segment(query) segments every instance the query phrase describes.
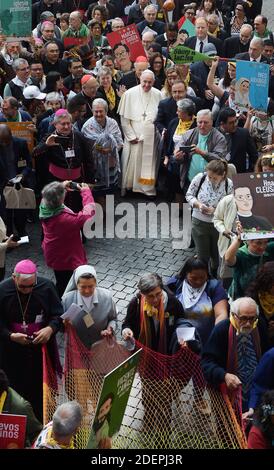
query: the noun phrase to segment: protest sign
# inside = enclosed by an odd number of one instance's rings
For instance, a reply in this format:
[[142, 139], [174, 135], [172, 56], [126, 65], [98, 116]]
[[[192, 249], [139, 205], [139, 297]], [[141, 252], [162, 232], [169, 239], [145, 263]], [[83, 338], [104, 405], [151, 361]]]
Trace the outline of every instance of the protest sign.
[[21, 138], [27, 140], [28, 147], [30, 152], [32, 152], [34, 145], [34, 139], [33, 132], [28, 127], [34, 123], [27, 121], [24, 122], [6, 122], [6, 123], [11, 130], [13, 136]]
[[170, 54], [171, 58], [175, 64], [186, 64], [201, 61], [208, 60], [212, 60], [213, 58], [205, 54], [197, 52], [194, 50], [184, 46], [180, 45], [178, 45], [170, 50]]
[[271, 173], [239, 174], [232, 176], [235, 194], [235, 200], [237, 207], [237, 218], [241, 223], [243, 230], [241, 237], [244, 240], [267, 238], [274, 238], [274, 214], [273, 210], [274, 192], [274, 172], [269, 172]]
[[192, 37], [196, 35], [196, 32], [195, 27], [192, 22], [188, 19], [185, 19], [185, 20], [180, 28], [180, 32], [182, 30], [186, 30], [188, 33], [189, 37]]
[[235, 103], [241, 111], [246, 111], [251, 108], [266, 112], [268, 104], [269, 76], [269, 65], [265, 63], [261, 63], [246, 61], [237, 61], [236, 72], [235, 99]]
[[10, 36], [19, 37], [23, 37], [25, 38], [31, 36], [32, 30], [32, 25], [31, 21], [32, 15], [32, 4], [31, 0], [0, 0], [0, 27], [1, 33], [8, 37]]
[[129, 49], [129, 53], [131, 61], [134, 62], [138, 56], [146, 56], [139, 34], [135, 24], [132, 24], [123, 28], [122, 28], [117, 31], [110, 33], [106, 34], [110, 47], [114, 48], [115, 45], [120, 43], [126, 45]]
[[8, 414], [2, 413], [4, 414], [0, 414], [0, 449], [23, 449], [25, 444], [25, 440], [26, 428], [27, 417], [23, 415], [18, 415]]
[[100, 445], [100, 441], [111, 437], [118, 432], [122, 423], [127, 404], [142, 348], [140, 349], [132, 355], [111, 372], [105, 376], [100, 395], [92, 427], [90, 436], [88, 441], [87, 448], [98, 448]]

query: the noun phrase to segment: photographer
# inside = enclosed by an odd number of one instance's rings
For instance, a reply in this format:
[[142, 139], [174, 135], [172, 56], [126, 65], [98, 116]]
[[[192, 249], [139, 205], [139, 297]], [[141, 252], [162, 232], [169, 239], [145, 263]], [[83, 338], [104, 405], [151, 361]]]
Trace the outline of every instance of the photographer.
[[[93, 182], [93, 162], [91, 152], [92, 148], [92, 144], [85, 139], [82, 134], [72, 128], [72, 121], [71, 116], [66, 109], [60, 109], [55, 113], [53, 124], [56, 130], [53, 134], [49, 135], [45, 142], [35, 149], [34, 154], [36, 161], [37, 176], [39, 190], [52, 181], [61, 181], [70, 180], [89, 183]], [[72, 210], [77, 211], [81, 210], [82, 206], [81, 199], [78, 192], [74, 192], [73, 194], [69, 194], [66, 203]]]
[[[54, 271], [56, 279], [56, 285], [58, 292], [61, 297], [74, 270], [81, 265], [87, 264], [87, 258], [83, 246], [81, 238], [80, 231], [87, 220], [95, 216], [95, 206], [93, 196], [91, 191], [87, 184], [76, 184], [68, 180], [61, 182], [55, 181], [49, 184], [43, 189], [42, 194], [43, 199], [40, 206], [39, 215], [42, 225], [44, 236], [42, 247], [47, 266], [51, 267]], [[83, 209], [80, 213], [75, 213], [70, 209], [64, 205], [66, 192], [76, 192], [79, 190], [82, 201]]]

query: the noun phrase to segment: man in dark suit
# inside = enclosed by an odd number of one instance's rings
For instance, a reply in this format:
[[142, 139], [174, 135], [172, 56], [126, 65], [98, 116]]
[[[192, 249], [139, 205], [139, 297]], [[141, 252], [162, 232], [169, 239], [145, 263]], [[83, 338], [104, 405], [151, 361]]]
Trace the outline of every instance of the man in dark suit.
[[203, 52], [203, 48], [206, 44], [211, 43], [215, 45], [217, 52], [217, 56], [222, 56], [223, 50], [223, 45], [221, 40], [208, 35], [208, 26], [207, 21], [203, 18], [197, 18], [195, 25], [196, 32], [196, 36], [191, 37], [186, 40], [184, 46], [188, 47], [195, 50], [197, 52]]
[[229, 58], [233, 58], [236, 54], [248, 52], [249, 47], [252, 36], [252, 32], [253, 32], [252, 26], [248, 24], [244, 24], [241, 28], [240, 31], [240, 35], [238, 36], [233, 36], [226, 39], [225, 38], [224, 45], [224, 57]]
[[123, 76], [119, 82], [119, 85], [123, 85], [128, 89], [140, 84], [140, 79], [142, 72], [148, 69], [149, 64], [147, 58], [143, 56], [138, 56], [134, 64], [134, 71], [129, 72], [123, 75]]
[[5, 209], [5, 201], [3, 195], [3, 190], [9, 181], [10, 180], [20, 174], [23, 176], [23, 181], [24, 186], [28, 186], [28, 178], [31, 174], [32, 163], [26, 140], [21, 138], [13, 137], [9, 128], [6, 124], [0, 124], [0, 189], [1, 201], [0, 214], [7, 224], [7, 234], [10, 235], [13, 233], [13, 221], [19, 236], [24, 236], [27, 216], [27, 211], [23, 209]]
[[133, 23], [137, 24], [143, 21], [144, 21], [144, 9], [150, 2], [150, 0], [139, 0], [137, 4], [133, 5], [130, 7], [128, 16], [127, 25], [133, 24]]
[[253, 38], [250, 43], [249, 49], [247, 53], [236, 54], [235, 59], [249, 61], [255, 61], [259, 63], [261, 62], [268, 63], [268, 59], [262, 55], [263, 53], [264, 45], [264, 41], [260, 38]]
[[247, 129], [238, 127], [236, 113], [232, 108], [227, 107], [220, 111], [219, 118], [220, 125], [219, 130], [225, 137], [227, 142], [227, 148], [228, 152], [226, 158], [229, 162], [235, 165], [238, 173], [250, 172], [253, 171], [255, 163], [258, 157], [258, 153], [254, 142]]
[[161, 45], [162, 49], [164, 47], [168, 47], [175, 43], [177, 39], [178, 31], [178, 27], [177, 23], [173, 22], [166, 24], [166, 32], [163, 34], [156, 37], [155, 42], [156, 42]]
[[196, 111], [202, 108], [203, 104], [203, 100], [197, 97], [191, 95], [187, 95], [187, 91], [185, 83], [183, 81], [177, 80], [172, 86], [172, 97], [161, 100], [158, 107], [158, 111], [156, 119], [155, 124], [159, 131], [161, 133], [167, 128], [171, 120], [177, 116], [177, 102], [185, 98], [188, 98], [194, 102], [196, 106]]
[[164, 34], [165, 30], [165, 25], [162, 21], [156, 20], [157, 12], [157, 8], [155, 5], [151, 4], [151, 5], [146, 6], [144, 10], [144, 14], [145, 20], [137, 24], [137, 28], [140, 35], [141, 37], [143, 30], [147, 27], [148, 27], [154, 31], [159, 35]]

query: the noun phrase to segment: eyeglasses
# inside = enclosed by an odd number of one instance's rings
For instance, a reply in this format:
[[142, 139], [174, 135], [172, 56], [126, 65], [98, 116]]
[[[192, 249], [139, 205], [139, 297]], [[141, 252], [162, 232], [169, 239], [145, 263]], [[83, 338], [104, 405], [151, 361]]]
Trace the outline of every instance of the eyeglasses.
[[240, 200], [238, 201], [248, 200], [252, 200], [252, 195], [250, 194], [246, 194], [248, 195], [240, 195], [236, 196], [235, 194], [235, 199]]
[[237, 318], [239, 322], [244, 323], [254, 323], [258, 318], [257, 314], [256, 316], [239, 316], [238, 314], [234, 313], [232, 314]]
[[122, 57], [126, 55], [126, 51], [124, 51], [120, 53], [115, 52], [115, 57]]

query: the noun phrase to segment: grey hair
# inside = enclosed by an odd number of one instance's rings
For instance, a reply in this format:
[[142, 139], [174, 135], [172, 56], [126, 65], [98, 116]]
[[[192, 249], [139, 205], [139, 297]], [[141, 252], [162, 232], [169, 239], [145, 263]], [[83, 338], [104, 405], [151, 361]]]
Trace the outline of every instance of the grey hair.
[[110, 69], [108, 68], [110, 67], [102, 66], [101, 66], [97, 74], [97, 78], [98, 77], [100, 78], [101, 76], [108, 75], [112, 76], [112, 73]]
[[158, 287], [164, 288], [163, 287], [163, 282], [161, 277], [156, 273], [145, 273], [140, 279], [137, 286], [138, 288], [142, 294], [147, 294], [151, 291]]
[[18, 69], [21, 65], [25, 65], [29, 66], [29, 64], [27, 60], [22, 58], [17, 58], [19, 59], [15, 59], [12, 65], [13, 68], [16, 73]]
[[150, 4], [148, 5], [144, 8], [144, 12], [145, 14], [148, 10], [149, 9], [154, 9], [154, 10], [157, 14], [158, 9], [157, 8], [154, 4]]
[[196, 108], [195, 104], [194, 103], [191, 99], [185, 98], [183, 99], [182, 99], [177, 102], [177, 106], [178, 110], [186, 112], [188, 114], [193, 116], [195, 114]]
[[117, 22], [121, 23], [121, 21], [124, 25], [124, 20], [123, 22], [122, 18], [118, 17], [114, 18], [111, 20], [111, 23], [112, 27], [115, 22], [117, 23]]
[[211, 20], [210, 19], [214, 21], [215, 23], [219, 25], [219, 17], [214, 13], [211, 14], [207, 16], [207, 21]]
[[66, 109], [65, 111], [64, 109], [64, 112], [60, 114], [56, 115], [56, 113], [54, 116], [53, 123], [57, 123], [62, 119], [65, 117], [70, 119], [71, 122], [72, 120], [71, 116]]
[[51, 92], [46, 95], [46, 103], [50, 101], [58, 101], [62, 103], [62, 99], [59, 93], [57, 92]]
[[107, 113], [108, 109], [108, 104], [104, 99], [100, 98], [97, 98], [93, 101], [92, 106], [92, 111], [93, 111], [95, 106], [98, 105], [104, 106], [104, 107]]
[[80, 12], [78, 11], [74, 11], [70, 13], [70, 17], [78, 17], [78, 20], [79, 18], [82, 22], [82, 17]]
[[64, 403], [59, 406], [58, 407], [53, 415], [52, 428], [54, 435], [61, 437], [65, 437], [72, 436], [80, 425], [83, 415], [82, 409], [80, 405], [77, 401], [70, 401], [65, 403]]
[[[43, 21], [42, 25], [41, 23], [41, 29], [40, 27], [41, 31], [42, 33], [47, 25], [44, 24], [48, 22], [47, 21]], [[50, 22], [53, 26], [54, 29], [54, 24]], [[53, 15], [52, 15], [50, 16], [55, 16]]]
[[240, 312], [241, 306], [244, 304], [248, 304], [256, 307], [256, 313], [258, 317], [259, 315], [259, 308], [255, 300], [250, 297], [242, 297], [235, 300], [231, 303], [230, 311], [232, 315], [236, 314], [237, 316]]
[[212, 112], [208, 109], [203, 109], [199, 111], [198, 111], [197, 115], [197, 119], [202, 116], [206, 116], [206, 115], [210, 116], [210, 117], [213, 122], [213, 117]]
[[249, 24], [245, 24], [247, 23], [243, 24], [241, 28], [240, 27], [240, 32], [245, 28], [250, 30], [250, 34], [253, 30], [253, 29], [251, 25]]
[[258, 44], [263, 50], [264, 44], [264, 43], [263, 39], [255, 37], [255, 38], [252, 39], [250, 43], [250, 45], [254, 44]]
[[154, 72], [148, 69], [146, 69], [146, 70], [142, 72], [141, 77], [142, 78], [146, 73], [146, 75], [150, 75], [153, 79], [154, 81], [155, 79], [155, 74], [153, 73]]
[[60, 182], [54, 181], [45, 186], [42, 191], [43, 204], [48, 208], [50, 209], [54, 209], [60, 206], [63, 202], [65, 193], [65, 189], [62, 183]]

